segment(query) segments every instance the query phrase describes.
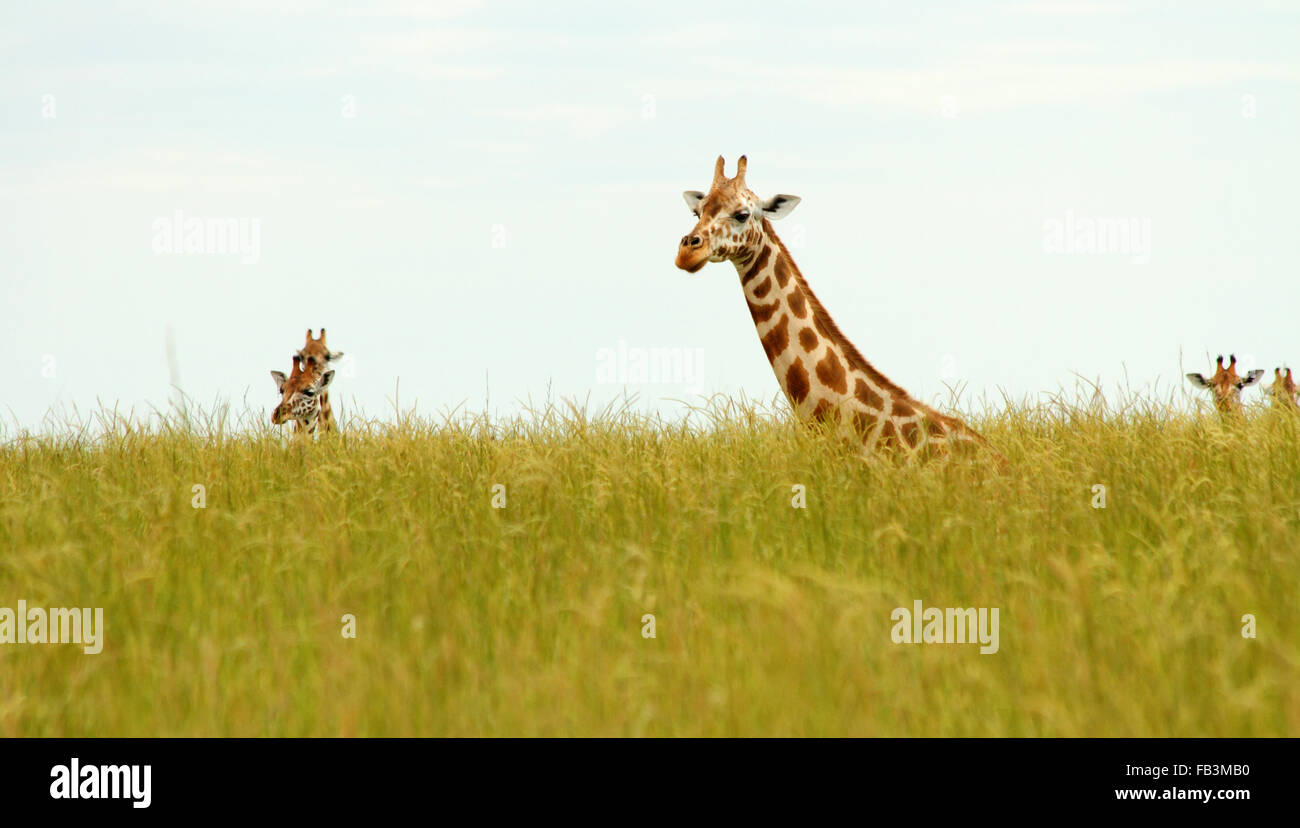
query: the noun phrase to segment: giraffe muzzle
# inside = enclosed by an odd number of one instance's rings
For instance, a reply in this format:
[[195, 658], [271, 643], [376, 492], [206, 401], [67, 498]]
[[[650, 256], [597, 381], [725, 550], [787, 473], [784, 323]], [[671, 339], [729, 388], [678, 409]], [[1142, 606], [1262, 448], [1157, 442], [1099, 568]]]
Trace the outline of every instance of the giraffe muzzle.
[[675, 263], [678, 268], [691, 273], [697, 272], [709, 261], [710, 251], [699, 234], [690, 234], [682, 238], [678, 250]]

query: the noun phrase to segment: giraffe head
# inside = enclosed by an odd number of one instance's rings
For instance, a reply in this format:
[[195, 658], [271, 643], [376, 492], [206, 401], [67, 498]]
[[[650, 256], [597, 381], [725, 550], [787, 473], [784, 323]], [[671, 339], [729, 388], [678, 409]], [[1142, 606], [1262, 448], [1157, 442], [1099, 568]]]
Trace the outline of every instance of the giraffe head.
[[295, 420], [308, 429], [313, 428], [320, 413], [320, 403], [319, 394], [332, 382], [334, 370], [323, 373], [302, 370], [302, 358], [294, 355], [292, 375], [286, 377], [281, 371], [270, 371], [282, 400], [272, 412], [272, 423], [278, 425]]
[[1230, 362], [1226, 370], [1223, 364], [1223, 358], [1220, 354], [1216, 360], [1216, 370], [1212, 377], [1207, 380], [1201, 373], [1190, 373], [1185, 376], [1197, 387], [1210, 389], [1216, 408], [1221, 412], [1227, 413], [1240, 410], [1241, 406], [1240, 394], [1243, 389], [1256, 383], [1264, 374], [1263, 368], [1252, 370], [1244, 378], [1238, 375], [1235, 367], [1237, 361], [1235, 355], [1230, 355]]
[[324, 372], [328, 364], [343, 357], [344, 352], [331, 352], [326, 345], [326, 330], [321, 328], [319, 339], [314, 339], [310, 328], [306, 332], [306, 344], [296, 354], [302, 358], [308, 371], [320, 374]]
[[746, 187], [745, 180], [747, 159], [744, 155], [738, 160], [736, 177], [725, 178], [725, 161], [720, 155], [716, 162], [711, 189], [707, 194], [699, 191], [687, 191], [682, 193], [689, 208], [698, 219], [693, 229], [680, 240], [675, 263], [678, 268], [694, 274], [709, 262], [745, 260], [755, 254], [761, 247], [768, 229], [766, 221], [782, 218], [790, 213], [801, 199], [796, 196], [780, 194], [763, 201]]
[[1275, 368], [1275, 377], [1271, 390], [1274, 405], [1285, 408], [1297, 408], [1297, 387], [1292, 375], [1292, 369], [1287, 367], [1284, 374], [1280, 368]]

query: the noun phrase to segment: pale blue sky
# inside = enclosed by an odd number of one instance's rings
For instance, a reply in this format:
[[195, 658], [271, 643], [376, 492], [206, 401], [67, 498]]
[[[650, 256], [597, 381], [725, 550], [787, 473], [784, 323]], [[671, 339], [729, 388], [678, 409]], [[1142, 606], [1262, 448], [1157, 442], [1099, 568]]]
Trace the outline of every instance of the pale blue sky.
[[[201, 403], [274, 404], [271, 369], [285, 370], [307, 327], [328, 326], [331, 344], [356, 358], [331, 389], [348, 407], [384, 417], [399, 376], [402, 400], [429, 414], [459, 404], [509, 415], [530, 395], [610, 401], [626, 389], [601, 371], [602, 349], [681, 348], [699, 356], [698, 373], [679, 382], [626, 386], [650, 408], [674, 415], [678, 399], [716, 391], [770, 400], [777, 392], [731, 265], [712, 265], [692, 277], [673, 268], [676, 242], [693, 224], [679, 193], [707, 187], [714, 157], [749, 154], [749, 184], [758, 194], [795, 193], [804, 200], [778, 227], [817, 294], [867, 359], [922, 400], [945, 399], [944, 382], [965, 384], [968, 398], [1034, 397], [1085, 377], [1169, 388], [1230, 350], [1264, 368], [1300, 360], [1300, 236], [1294, 227], [1300, 182], [1300, 7], [1282, 2], [1058, 2], [749, 4], [217, 1], [8, 4], [0, 34], [0, 258], [4, 288], [0, 343], [8, 367], [0, 408], [7, 425], [37, 428], [50, 407], [164, 406], [170, 395], [165, 331], [172, 327], [182, 388]], [[1064, 255], [1044, 251], [1045, 223], [1067, 218], [1133, 218], [1151, 227], [1148, 263], [1120, 254]], [[259, 220], [259, 256], [154, 253], [155, 221], [186, 217]]]

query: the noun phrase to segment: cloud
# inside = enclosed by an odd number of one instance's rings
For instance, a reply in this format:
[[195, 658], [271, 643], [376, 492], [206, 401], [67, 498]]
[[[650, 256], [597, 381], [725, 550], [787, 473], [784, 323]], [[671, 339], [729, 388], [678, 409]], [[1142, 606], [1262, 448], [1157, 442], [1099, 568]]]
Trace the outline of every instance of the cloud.
[[550, 104], [485, 110], [482, 114], [513, 120], [534, 123], [562, 122], [574, 138], [585, 139], [599, 137], [639, 118], [640, 101], [636, 100], [625, 107], [584, 105], [580, 104]]
[[339, 11], [339, 16], [348, 17], [371, 17], [421, 19], [445, 19], [457, 17], [482, 6], [481, 0], [371, 0], [367, 3], [348, 7]]
[[[355, 51], [351, 56], [336, 63], [312, 65], [300, 70], [304, 76], [316, 78], [348, 75], [360, 72], [387, 72], [423, 80], [482, 80], [504, 76], [508, 69], [498, 61], [509, 58], [515, 61], [523, 50], [561, 51], [569, 47], [572, 39], [562, 34], [528, 32], [494, 28], [438, 27], [404, 31], [365, 33], [358, 36]], [[492, 62], [474, 62], [491, 57]]]
[[1012, 13], [1046, 16], [1090, 16], [1110, 14], [1122, 14], [1138, 12], [1153, 7], [1150, 2], [1142, 3], [1120, 1], [1112, 2], [1101, 0], [1038, 0], [1035, 2], [1021, 3], [1006, 9]]
[[359, 39], [360, 52], [369, 57], [380, 56], [428, 56], [473, 53], [492, 48], [501, 48], [515, 38], [515, 34], [506, 30], [454, 28], [443, 27], [409, 31], [363, 34]]
[[1300, 65], [1251, 61], [1154, 61], [1124, 64], [971, 61], [942, 64], [933, 69], [857, 69], [823, 66], [786, 67], [777, 71], [756, 63], [707, 59], [712, 70], [738, 78], [761, 78], [763, 82], [786, 93], [834, 108], [851, 110], [873, 107], [904, 109], [919, 113], [939, 113], [945, 96], [951, 96], [958, 112], [991, 112], [1093, 99], [1132, 97], [1150, 93], [1266, 79], [1300, 81]]
[[[102, 193], [167, 193], [188, 195], [233, 194], [261, 194], [278, 195], [286, 190], [301, 187], [304, 181], [324, 183], [331, 176], [329, 193], [339, 190], [337, 177], [329, 166], [290, 156], [267, 153], [238, 153], [208, 146], [195, 145], [189, 148], [144, 146], [95, 158], [82, 158], [49, 162], [36, 166], [30, 164], [14, 165], [0, 169], [0, 181], [25, 194], [44, 194], [89, 196]], [[362, 176], [358, 176], [344, 188], [350, 194], [368, 187]]]
[[340, 17], [402, 18], [409, 19], [446, 19], [459, 16], [482, 6], [482, 0], [370, 0], [341, 7], [328, 0], [171, 0], [162, 4], [149, 0], [129, 0], [123, 5], [126, 9], [156, 15], [160, 13], [191, 17], [197, 13], [214, 13], [222, 15], [291, 16], [319, 16], [330, 14]]
[[[1185, 8], [1176, 0], [1034, 0], [1030, 2], [1020, 2], [1001, 8], [1004, 14], [1049, 17], [1092, 17], [1108, 15], [1139, 14], [1169, 14], [1192, 11]], [[1233, 14], [1241, 14], [1250, 11], [1270, 11], [1289, 12], [1294, 10], [1294, 3], [1289, 0], [1240, 0], [1231, 6]], [[1217, 4], [1205, 3], [1211, 9], [1218, 8]]]

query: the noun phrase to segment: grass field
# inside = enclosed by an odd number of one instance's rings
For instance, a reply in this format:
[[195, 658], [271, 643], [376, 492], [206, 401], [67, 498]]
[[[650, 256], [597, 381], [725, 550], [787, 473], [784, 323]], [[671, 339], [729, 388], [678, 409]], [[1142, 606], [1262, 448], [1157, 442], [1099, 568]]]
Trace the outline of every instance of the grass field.
[[[106, 419], [93, 429], [46, 436], [0, 434], [0, 606], [104, 607], [103, 653], [87, 656], [78, 645], [0, 645], [0, 736], [475, 735], [1295, 736], [1300, 724], [1300, 422], [1262, 410], [1232, 424], [1130, 399], [1120, 410], [1018, 405], [972, 420], [1010, 460], [1009, 472], [981, 461], [917, 466], [860, 462], [822, 435], [743, 405], [715, 402], [697, 428], [650, 421], [625, 410], [591, 414], [558, 408], [525, 423], [434, 422], [403, 415], [393, 424], [351, 422], [335, 439], [289, 444], [269, 428], [229, 433], [214, 420], [144, 429]], [[891, 611], [919, 599], [927, 606], [1000, 608], [1000, 650], [985, 656], [973, 645], [893, 644]], [[1241, 636], [1246, 613], [1257, 618], [1257, 639]], [[342, 637], [344, 614], [356, 616], [356, 638]], [[794, 485], [806, 487], [806, 509], [792, 507]], [[505, 485], [505, 509], [491, 505], [496, 484]], [[655, 638], [641, 634], [646, 613], [655, 615]], [[204, 486], [205, 507], [194, 508], [195, 484]], [[1105, 508], [1094, 508], [1097, 484], [1105, 486]]]

